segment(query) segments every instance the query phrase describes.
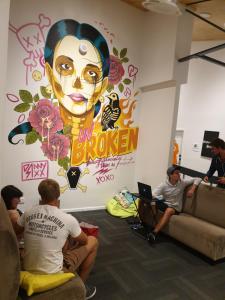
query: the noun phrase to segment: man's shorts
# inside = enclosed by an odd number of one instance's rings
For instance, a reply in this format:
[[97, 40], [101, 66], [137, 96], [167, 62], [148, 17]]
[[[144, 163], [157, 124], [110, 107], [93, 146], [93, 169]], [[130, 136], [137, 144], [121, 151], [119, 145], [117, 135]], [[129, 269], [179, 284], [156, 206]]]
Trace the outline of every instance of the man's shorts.
[[71, 248], [63, 252], [63, 259], [64, 257], [63, 264], [63, 270], [65, 273], [70, 272], [74, 273], [79, 267], [81, 263], [85, 260], [88, 255], [88, 251], [85, 245], [83, 246], [78, 246], [71, 249]]
[[175, 210], [175, 214], [179, 214], [179, 213], [175, 208], [168, 206], [165, 202], [160, 200], [161, 201], [156, 201], [156, 205], [157, 209], [163, 212], [165, 212], [166, 209], [169, 208], [169, 207], [174, 209]]

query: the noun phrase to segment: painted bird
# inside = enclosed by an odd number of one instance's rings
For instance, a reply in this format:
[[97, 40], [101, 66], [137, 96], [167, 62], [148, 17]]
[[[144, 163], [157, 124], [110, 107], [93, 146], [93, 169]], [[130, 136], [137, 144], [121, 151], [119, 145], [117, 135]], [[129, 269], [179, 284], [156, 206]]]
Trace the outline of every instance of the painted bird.
[[121, 113], [121, 110], [119, 106], [119, 98], [117, 93], [113, 92], [106, 98], [109, 98], [110, 102], [109, 103], [104, 109], [102, 115], [101, 123], [102, 127], [102, 130], [105, 131], [110, 128], [110, 129], [114, 129], [115, 128], [114, 125], [115, 123], [118, 119]]

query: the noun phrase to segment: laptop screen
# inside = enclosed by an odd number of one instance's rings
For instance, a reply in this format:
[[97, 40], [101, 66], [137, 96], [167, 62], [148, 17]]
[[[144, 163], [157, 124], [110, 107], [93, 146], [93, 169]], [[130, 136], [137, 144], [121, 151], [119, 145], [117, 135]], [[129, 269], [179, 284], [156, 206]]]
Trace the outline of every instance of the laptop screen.
[[147, 200], [151, 201], [152, 199], [152, 193], [151, 186], [148, 185], [140, 182], [138, 182], [138, 189], [140, 198], [142, 198], [142, 197], [146, 199]]

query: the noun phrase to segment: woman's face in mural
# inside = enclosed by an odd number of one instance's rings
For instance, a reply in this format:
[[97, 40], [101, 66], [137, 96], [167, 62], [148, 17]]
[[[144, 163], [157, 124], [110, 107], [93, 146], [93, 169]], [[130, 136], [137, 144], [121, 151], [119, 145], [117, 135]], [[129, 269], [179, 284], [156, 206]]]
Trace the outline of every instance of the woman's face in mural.
[[61, 105], [74, 115], [82, 115], [91, 110], [105, 90], [108, 83], [107, 77], [103, 79], [102, 64], [98, 51], [88, 40], [80, 40], [73, 36], [66, 36], [60, 41], [55, 49], [53, 63], [51, 82], [55, 93]]

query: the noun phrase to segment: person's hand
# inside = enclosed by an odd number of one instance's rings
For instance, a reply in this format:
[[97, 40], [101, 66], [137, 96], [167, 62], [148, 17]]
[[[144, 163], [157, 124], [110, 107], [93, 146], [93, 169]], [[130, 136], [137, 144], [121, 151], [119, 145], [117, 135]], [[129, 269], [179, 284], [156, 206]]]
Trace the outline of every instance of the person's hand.
[[195, 189], [196, 188], [191, 187], [193, 188], [190, 188], [187, 192], [187, 197], [189, 198], [193, 196]]
[[208, 176], [205, 176], [203, 179], [204, 182], [208, 183]]
[[225, 184], [225, 177], [219, 177], [217, 181], [217, 182], [221, 184]]

